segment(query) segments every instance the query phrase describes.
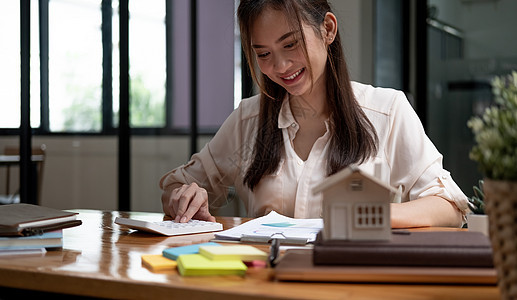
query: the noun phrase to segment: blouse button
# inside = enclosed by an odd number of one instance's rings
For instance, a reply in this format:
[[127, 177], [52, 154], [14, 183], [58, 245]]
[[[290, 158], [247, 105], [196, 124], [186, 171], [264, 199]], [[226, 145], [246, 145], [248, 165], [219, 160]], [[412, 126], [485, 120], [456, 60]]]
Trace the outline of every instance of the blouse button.
[[302, 164], [303, 166], [303, 161], [300, 160], [299, 159], [297, 163], [299, 163], [297, 164], [301, 166]]
[[295, 128], [293, 127], [296, 127], [296, 123], [292, 123], [291, 126], [291, 127]]
[[447, 178], [447, 176], [446, 175], [442, 175], [442, 179], [446, 180]]

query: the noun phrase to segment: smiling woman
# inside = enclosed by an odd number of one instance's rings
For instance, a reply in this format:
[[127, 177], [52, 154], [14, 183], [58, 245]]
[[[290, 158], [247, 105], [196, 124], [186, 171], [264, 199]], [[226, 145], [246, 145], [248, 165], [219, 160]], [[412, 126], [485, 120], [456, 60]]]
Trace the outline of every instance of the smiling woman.
[[329, 176], [348, 166], [355, 165], [369, 174], [380, 168], [379, 179], [402, 190], [402, 203], [391, 203], [391, 227], [436, 226], [460, 226], [467, 211], [467, 199], [441, 164], [442, 156], [427, 137], [417, 116], [402, 92], [390, 89], [378, 88], [350, 81], [340, 38], [337, 28], [338, 21], [326, 0], [242, 0], [237, 11], [241, 33], [241, 41], [253, 77], [260, 88], [260, 94], [242, 101], [240, 105], [228, 118], [211, 141], [186, 164], [167, 173], [161, 179], [163, 211], [178, 221], [186, 222], [191, 218], [211, 220], [210, 208], [216, 208], [225, 200], [228, 186], [233, 186], [246, 207], [249, 217], [261, 216], [273, 211], [298, 218], [320, 218], [322, 210], [322, 194], [312, 194], [313, 187]]
[[282, 11], [269, 8], [254, 21], [252, 33], [252, 47], [257, 55], [257, 62], [261, 72], [271, 80], [285, 89], [290, 94], [290, 103], [306, 103], [311, 107], [313, 113], [311, 118], [299, 118], [300, 128], [296, 138], [293, 142], [295, 150], [302, 159], [306, 160], [315, 141], [326, 132], [324, 122], [328, 117], [328, 106], [326, 100], [325, 88], [326, 80], [324, 76], [327, 58], [327, 48], [332, 42], [337, 30], [337, 19], [331, 12], [326, 14], [321, 25], [315, 26], [314, 30], [307, 24], [302, 25], [302, 30], [289, 31], [292, 26], [288, 21]]
[[[260, 80], [255, 72], [251, 74], [259, 84], [264, 95], [274, 100], [283, 100], [287, 92], [291, 107], [301, 107], [311, 111], [310, 117], [295, 118], [299, 128], [292, 142], [296, 153], [303, 160], [307, 159], [314, 143], [331, 127], [330, 149], [326, 163], [329, 176], [348, 164], [363, 162], [376, 151], [375, 140], [375, 131], [364, 113], [355, 102], [337, 28], [337, 20], [326, 1], [286, 1], [282, 4], [269, 1], [258, 1], [263, 4], [242, 1], [239, 13], [243, 47], [249, 62], [255, 60], [253, 50], [258, 55], [256, 60], [261, 72]], [[267, 144], [269, 149], [255, 149], [255, 158], [244, 179], [252, 190], [262, 177], [274, 171], [280, 160], [281, 148], [271, 150], [272, 144], [280, 147], [281, 143], [274, 142], [274, 138], [281, 140], [281, 133], [270, 118], [274, 119], [279, 110], [272, 108], [275, 101], [265, 101], [261, 108], [260, 124], [268, 133], [258, 137], [256, 148]], [[354, 147], [337, 150], [336, 139]], [[260, 57], [256, 45], [261, 45], [260, 50], [267, 49], [268, 57]], [[267, 167], [257, 161], [270, 161], [271, 165]], [[343, 120], [348, 126], [339, 128]]]

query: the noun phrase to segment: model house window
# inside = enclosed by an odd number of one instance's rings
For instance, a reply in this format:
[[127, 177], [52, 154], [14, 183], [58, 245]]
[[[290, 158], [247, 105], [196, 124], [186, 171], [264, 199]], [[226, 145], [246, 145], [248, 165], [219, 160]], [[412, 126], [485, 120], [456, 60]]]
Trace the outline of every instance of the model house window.
[[363, 181], [360, 179], [353, 179], [350, 183], [350, 189], [353, 191], [362, 191], [363, 189]]
[[356, 228], [382, 228], [384, 225], [383, 212], [384, 208], [382, 204], [370, 203], [361, 203], [355, 205], [354, 212], [354, 224]]

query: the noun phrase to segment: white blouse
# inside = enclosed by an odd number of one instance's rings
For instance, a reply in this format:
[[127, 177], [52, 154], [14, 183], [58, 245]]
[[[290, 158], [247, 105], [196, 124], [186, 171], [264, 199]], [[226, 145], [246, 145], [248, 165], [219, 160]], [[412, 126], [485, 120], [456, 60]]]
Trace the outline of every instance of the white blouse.
[[[210, 142], [187, 163], [165, 174], [160, 181], [160, 187], [164, 189], [176, 183], [196, 183], [208, 191], [210, 208], [217, 208], [225, 203], [229, 186], [234, 186], [239, 199], [244, 203], [250, 217], [262, 216], [273, 210], [287, 216], [299, 218], [314, 218], [322, 216], [321, 194], [312, 194], [312, 188], [326, 178], [326, 154], [329, 138], [328, 124], [326, 133], [316, 140], [306, 161], [302, 161], [294, 150], [292, 142], [296, 136], [299, 127], [293, 115], [288, 99], [284, 100], [278, 119], [278, 125], [282, 130], [285, 152], [275, 173], [263, 177], [253, 192], [241, 182], [251, 161], [251, 155], [255, 141], [260, 103], [258, 95], [243, 100], [238, 108], [230, 115]], [[432, 195], [440, 196], [454, 203], [465, 217], [468, 209], [467, 198], [453, 180], [449, 172], [442, 168], [442, 157], [425, 133], [421, 122], [403, 93], [392, 89], [378, 88], [358, 83], [352, 82], [356, 99], [376, 130], [379, 140], [377, 156], [358, 167], [373, 175], [375, 166], [381, 165], [381, 179], [402, 191], [402, 202]]]

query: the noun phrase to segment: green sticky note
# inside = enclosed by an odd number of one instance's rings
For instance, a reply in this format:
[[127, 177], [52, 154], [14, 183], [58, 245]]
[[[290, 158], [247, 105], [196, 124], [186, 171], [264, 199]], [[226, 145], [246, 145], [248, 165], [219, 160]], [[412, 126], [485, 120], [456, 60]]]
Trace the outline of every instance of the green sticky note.
[[247, 266], [240, 260], [220, 260], [222, 261], [211, 260], [200, 254], [188, 254], [179, 256], [177, 263], [178, 272], [183, 276], [206, 276], [229, 275], [237, 275], [242, 276], [246, 274]]
[[265, 261], [268, 257], [267, 253], [261, 250], [249, 245], [236, 245], [232, 246], [221, 246], [217, 247], [211, 246], [201, 246], [198, 253], [212, 260], [236, 260], [249, 261], [260, 260]]

